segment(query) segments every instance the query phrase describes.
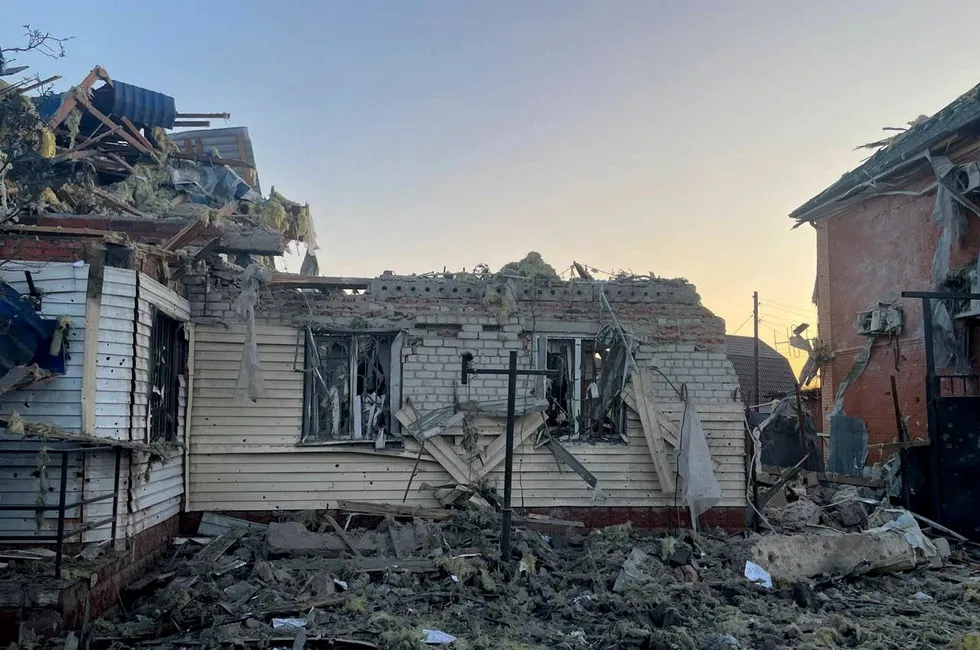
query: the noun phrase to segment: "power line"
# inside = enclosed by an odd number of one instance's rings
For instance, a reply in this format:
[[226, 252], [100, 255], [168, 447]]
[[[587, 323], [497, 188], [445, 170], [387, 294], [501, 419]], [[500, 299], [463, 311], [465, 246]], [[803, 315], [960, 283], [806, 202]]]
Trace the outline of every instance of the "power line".
[[798, 319], [788, 318], [780, 315], [765, 313], [760, 314], [760, 316], [766, 318], [770, 318], [788, 323], [793, 325], [798, 324], [799, 320]]
[[761, 303], [768, 306], [786, 311], [790, 311], [808, 315], [812, 315], [816, 309], [806, 310], [783, 303], [770, 300], [762, 300]]
[[742, 324], [734, 331], [732, 335], [737, 335], [739, 331], [741, 331], [743, 327], [744, 328], [746, 324], [752, 320], [754, 314], [750, 314]]

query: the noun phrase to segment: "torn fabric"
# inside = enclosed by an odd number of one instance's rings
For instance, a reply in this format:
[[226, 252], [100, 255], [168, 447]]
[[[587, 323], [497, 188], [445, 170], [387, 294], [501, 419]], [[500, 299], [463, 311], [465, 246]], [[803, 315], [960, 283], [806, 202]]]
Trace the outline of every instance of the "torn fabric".
[[271, 271], [253, 262], [244, 270], [241, 293], [236, 300], [235, 306], [239, 316], [246, 326], [245, 337], [235, 394], [235, 398], [240, 401], [254, 401], [266, 395], [260, 365], [255, 328], [255, 311], [258, 300], [258, 290], [271, 280]]
[[721, 501], [721, 489], [714, 470], [713, 462], [701, 422], [692, 401], [688, 399], [685, 404], [680, 440], [680, 452], [678, 458], [678, 472], [683, 482], [683, 498], [690, 510], [692, 526], [697, 530], [697, 520], [700, 515]]

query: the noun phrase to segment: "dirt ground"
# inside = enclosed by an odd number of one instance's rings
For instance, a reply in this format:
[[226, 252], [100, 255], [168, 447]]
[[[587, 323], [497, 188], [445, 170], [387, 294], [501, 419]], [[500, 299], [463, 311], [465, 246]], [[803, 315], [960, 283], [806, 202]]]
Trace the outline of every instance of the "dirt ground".
[[449, 647], [464, 650], [602, 649], [861, 648], [980, 648], [980, 555], [967, 545], [953, 544], [953, 555], [943, 568], [863, 577], [822, 576], [767, 588], [747, 582], [743, 574], [745, 535], [730, 537], [719, 531], [655, 536], [619, 526], [583, 534], [515, 530], [513, 561], [502, 563], [498, 547], [499, 514], [463, 511], [445, 522], [384, 520], [378, 525], [337, 534], [314, 512], [299, 517], [314, 548], [286, 552], [267, 530], [238, 530], [201, 545], [187, 539], [161, 567], [158, 581], [141, 592], [124, 595], [121, 608], [83, 631], [83, 648], [201, 648], [238, 646], [272, 648], [381, 648], [391, 650], [425, 649], [424, 630], [444, 632], [457, 638]]

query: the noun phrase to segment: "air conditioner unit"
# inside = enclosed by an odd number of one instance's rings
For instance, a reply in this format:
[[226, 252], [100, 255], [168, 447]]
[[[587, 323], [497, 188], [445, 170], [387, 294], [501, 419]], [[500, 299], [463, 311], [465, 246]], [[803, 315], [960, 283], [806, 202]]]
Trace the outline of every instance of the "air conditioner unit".
[[871, 336], [882, 335], [896, 335], [901, 332], [903, 321], [903, 313], [899, 308], [888, 304], [880, 304], [876, 309], [859, 313], [856, 328], [859, 334]]

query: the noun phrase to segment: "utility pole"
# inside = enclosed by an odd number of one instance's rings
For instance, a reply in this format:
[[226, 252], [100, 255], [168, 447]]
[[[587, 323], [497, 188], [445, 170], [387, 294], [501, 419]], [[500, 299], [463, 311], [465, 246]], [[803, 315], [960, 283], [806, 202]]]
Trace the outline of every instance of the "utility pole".
[[500, 544], [502, 559], [507, 562], [511, 557], [512, 487], [516, 408], [516, 387], [518, 375], [529, 376], [547, 376], [558, 375], [557, 371], [542, 369], [517, 370], [517, 352], [511, 350], [508, 369], [476, 369], [472, 367], [473, 356], [470, 352], [462, 354], [461, 383], [466, 385], [470, 375], [506, 375], [508, 379], [506, 444], [505, 449], [505, 467], [503, 505], [501, 509], [502, 525]]
[[754, 308], [753, 309], [754, 333], [754, 392], [752, 404], [757, 405], [761, 403], [760, 390], [759, 348], [759, 298], [758, 293], [756, 290], [753, 295]]

